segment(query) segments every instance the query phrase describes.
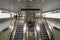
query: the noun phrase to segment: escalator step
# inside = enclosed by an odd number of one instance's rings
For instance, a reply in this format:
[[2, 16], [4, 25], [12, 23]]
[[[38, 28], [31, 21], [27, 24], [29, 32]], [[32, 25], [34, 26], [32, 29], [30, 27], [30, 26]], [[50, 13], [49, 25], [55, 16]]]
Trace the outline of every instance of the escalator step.
[[23, 34], [23, 32], [19, 32], [21, 33], [17, 32], [14, 34]]
[[23, 38], [23, 27], [19, 25], [18, 24], [16, 31], [14, 38], [14, 40], [22, 40]]
[[16, 40], [23, 40], [21, 39], [13, 39]]
[[16, 30], [16, 32], [23, 32], [23, 30]]
[[20, 39], [22, 40], [24, 38], [13, 38], [15, 39], [13, 40], [17, 39], [21, 40]]
[[21, 36], [23, 34], [15, 34], [15, 36], [19, 36], [17, 35]]
[[43, 40], [49, 40], [49, 38], [48, 37], [44, 37], [44, 38], [41, 39]]
[[44, 24], [40, 24], [40, 36], [42, 40], [49, 40], [49, 39], [46, 29]]
[[24, 28], [17, 28], [17, 30], [22, 29]]
[[44, 37], [44, 36], [48, 37], [48, 35], [43, 34], [41, 35], [40, 33], [40, 36]]

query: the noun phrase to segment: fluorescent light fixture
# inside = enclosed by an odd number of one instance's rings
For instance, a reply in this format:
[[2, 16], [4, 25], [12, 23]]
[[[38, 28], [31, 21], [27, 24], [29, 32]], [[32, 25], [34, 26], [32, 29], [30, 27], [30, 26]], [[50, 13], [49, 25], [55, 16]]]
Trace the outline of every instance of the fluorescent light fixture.
[[43, 3], [45, 0], [42, 0]]
[[29, 0], [31, 1], [33, 0]]
[[18, 0], [19, 3], [21, 0]]

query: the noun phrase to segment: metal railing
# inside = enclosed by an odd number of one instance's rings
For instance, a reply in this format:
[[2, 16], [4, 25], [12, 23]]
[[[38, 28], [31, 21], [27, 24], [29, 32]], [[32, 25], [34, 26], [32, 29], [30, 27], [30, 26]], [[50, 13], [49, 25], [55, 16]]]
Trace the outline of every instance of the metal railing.
[[17, 26], [16, 28], [17, 24], [17, 21], [16, 23], [17, 18], [16, 20], [15, 18], [14, 27], [10, 35], [10, 36], [9, 40], [13, 40], [14, 38], [14, 37], [16, 30]]
[[48, 34], [50, 40], [54, 40], [53, 34], [49, 28], [47, 21], [44, 23], [44, 24]]

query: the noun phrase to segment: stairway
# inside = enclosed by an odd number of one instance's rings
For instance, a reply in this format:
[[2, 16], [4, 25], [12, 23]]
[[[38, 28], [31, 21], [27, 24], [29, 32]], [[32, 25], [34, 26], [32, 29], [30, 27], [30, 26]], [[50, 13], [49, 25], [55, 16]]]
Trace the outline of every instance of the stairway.
[[28, 27], [28, 40], [35, 40], [34, 28], [35, 27]]
[[23, 26], [21, 25], [17, 25], [17, 28], [15, 33], [14, 40], [23, 40]]
[[44, 24], [40, 24], [40, 34], [41, 40], [49, 40], [49, 39], [46, 29]]

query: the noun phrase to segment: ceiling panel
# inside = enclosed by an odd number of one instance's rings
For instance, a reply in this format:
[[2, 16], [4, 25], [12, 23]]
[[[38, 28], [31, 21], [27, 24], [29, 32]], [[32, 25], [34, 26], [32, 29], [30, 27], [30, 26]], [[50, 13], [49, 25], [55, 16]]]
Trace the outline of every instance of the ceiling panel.
[[42, 11], [42, 12], [47, 11], [49, 11], [55, 9], [60, 8], [60, 0], [31, 0], [33, 1], [27, 0], [0, 0], [0, 8], [2, 8], [16, 12], [16, 10], [17, 12], [19, 8], [39, 8], [40, 9], [41, 7]]
[[60, 0], [45, 0], [42, 4], [42, 9], [43, 13], [45, 11], [55, 10], [54, 9], [60, 8]]
[[41, 0], [39, 3], [39, 0], [31, 0], [33, 1], [27, 0], [19, 0], [21, 1], [15, 0], [0, 0], [0, 8], [4, 8], [9, 10], [16, 11], [14, 12], [18, 11], [19, 8], [40, 8], [40, 6]]

